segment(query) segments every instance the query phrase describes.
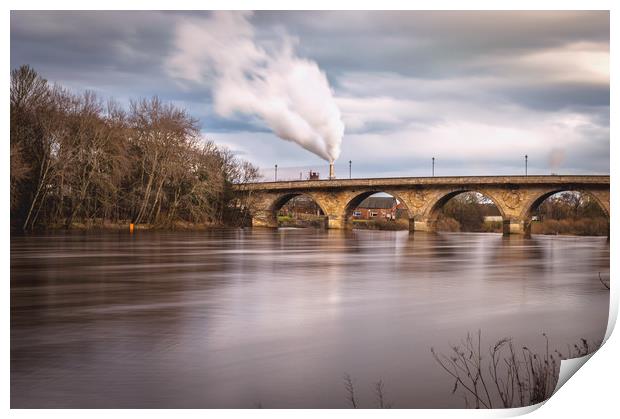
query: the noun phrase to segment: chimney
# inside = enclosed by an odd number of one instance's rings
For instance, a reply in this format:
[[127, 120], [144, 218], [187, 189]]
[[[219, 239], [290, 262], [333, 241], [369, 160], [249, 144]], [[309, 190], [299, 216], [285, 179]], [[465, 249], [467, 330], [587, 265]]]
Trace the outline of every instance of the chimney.
[[335, 179], [334, 167], [334, 163], [332, 162], [330, 162], [329, 167], [329, 179]]

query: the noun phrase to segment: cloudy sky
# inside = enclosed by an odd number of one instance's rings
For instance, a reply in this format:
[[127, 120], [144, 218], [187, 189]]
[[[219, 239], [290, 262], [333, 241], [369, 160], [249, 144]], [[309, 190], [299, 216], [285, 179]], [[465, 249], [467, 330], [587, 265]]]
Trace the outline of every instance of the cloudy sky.
[[276, 162], [280, 168], [280, 177], [299, 177], [299, 172], [314, 168], [325, 171], [325, 159], [336, 158], [337, 176], [348, 177], [348, 161], [353, 160], [353, 176], [429, 176], [432, 156], [436, 158], [436, 175], [522, 174], [524, 154], [529, 155], [529, 173], [609, 174], [609, 13], [601, 12], [261, 12], [236, 15], [199, 12], [46, 12], [23, 11], [11, 13], [11, 68], [28, 63], [49, 80], [78, 91], [89, 89], [127, 104], [131, 98], [158, 96], [188, 109], [200, 121], [203, 136], [227, 147], [269, 172]]

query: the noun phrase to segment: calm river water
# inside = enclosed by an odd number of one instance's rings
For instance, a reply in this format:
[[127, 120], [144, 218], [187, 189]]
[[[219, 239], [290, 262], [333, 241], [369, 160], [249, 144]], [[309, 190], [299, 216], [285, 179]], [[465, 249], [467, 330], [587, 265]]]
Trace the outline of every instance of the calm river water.
[[55, 234], [11, 237], [11, 407], [160, 408], [261, 407], [348, 407], [342, 376], [347, 373], [353, 378], [362, 407], [374, 407], [373, 383], [382, 379], [387, 399], [395, 407], [465, 407], [461, 393], [451, 394], [453, 380], [436, 364], [430, 352], [431, 346], [444, 353], [468, 333], [482, 330], [483, 346], [509, 335], [520, 345], [543, 348], [545, 331], [554, 347], [563, 348], [582, 337], [593, 341], [602, 339], [607, 324], [609, 293], [598, 280], [598, 272], [609, 278], [609, 245], [605, 238], [535, 236], [531, 239], [476, 233], [412, 234], [406, 232], [289, 230], [283, 229], [169, 233], [139, 232], [131, 237], [128, 233]]

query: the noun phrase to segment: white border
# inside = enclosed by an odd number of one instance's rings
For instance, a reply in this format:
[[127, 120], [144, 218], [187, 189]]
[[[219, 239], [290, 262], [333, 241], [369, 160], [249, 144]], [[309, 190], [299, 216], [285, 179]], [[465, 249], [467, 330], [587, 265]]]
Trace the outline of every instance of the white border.
[[[618, 37], [618, 7], [610, 0], [566, 0], [562, 1], [544, 0], [499, 1], [485, 0], [462, 1], [436, 0], [431, 2], [384, 0], [377, 2], [362, 1], [350, 2], [321, 0], [288, 2], [284, 1], [249, 1], [238, 0], [205, 2], [181, 0], [173, 1], [122, 1], [116, 0], [84, 2], [60, 0], [52, 2], [26, 1], [5, 1], [6, 12], [3, 19], [5, 31], [2, 41], [5, 53], [5, 83], [2, 120], [5, 135], [4, 154], [1, 167], [4, 181], [1, 187], [6, 202], [2, 208], [3, 230], [3, 267], [5, 286], [2, 303], [4, 308], [2, 326], [5, 338], [2, 347], [2, 364], [4, 371], [1, 396], [7, 413], [10, 405], [10, 352], [9, 348], [10, 330], [9, 316], [10, 298], [9, 290], [10, 260], [9, 199], [9, 180], [8, 148], [9, 116], [10, 18], [9, 10], [45, 9], [92, 10], [110, 9], [127, 10], [174, 10], [227, 9], [318, 10], [322, 9], [363, 10], [413, 9], [422, 10], [611, 10], [611, 75], [618, 74], [618, 61], [614, 47]], [[111, 416], [148, 418], [167, 417], [172, 415], [187, 417], [222, 417], [229, 418], [242, 416], [265, 417], [312, 417], [316, 415], [346, 417], [350, 416], [367, 417], [378, 415], [401, 417], [421, 414], [425, 417], [494, 417], [513, 416], [535, 410], [531, 417], [542, 418], [560, 417], [565, 418], [592, 416], [608, 417], [616, 411], [617, 381], [619, 372], [617, 356], [620, 352], [620, 342], [616, 332], [585, 366], [540, 409], [525, 408], [507, 411], [437, 410], [320, 410], [146, 410], [14, 410], [9, 413], [16, 417], [37, 417], [41, 416], [62, 418], [103, 417]], [[618, 310], [618, 289], [612, 285], [608, 336], [616, 321]], [[619, 221], [611, 217], [611, 274], [615, 272], [615, 255], [613, 243]], [[613, 180], [617, 162], [617, 144], [611, 140], [610, 167]], [[611, 109], [618, 111], [618, 101], [612, 80]], [[617, 192], [616, 183], [612, 181], [612, 208], [617, 208]], [[611, 127], [612, 138], [616, 120], [612, 110]]]

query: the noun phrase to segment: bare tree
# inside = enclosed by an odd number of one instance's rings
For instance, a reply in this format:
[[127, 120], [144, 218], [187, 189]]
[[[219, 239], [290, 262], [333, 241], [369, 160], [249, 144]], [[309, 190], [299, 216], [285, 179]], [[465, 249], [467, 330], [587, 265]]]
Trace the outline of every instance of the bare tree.
[[11, 72], [11, 225], [20, 225], [24, 230], [64, 225], [68, 229], [78, 222], [86, 223], [130, 221], [161, 226], [172, 226], [177, 222], [219, 224], [239, 220], [239, 214], [249, 207], [244, 196], [233, 191], [232, 184], [252, 181], [258, 177], [258, 169], [249, 163], [239, 159], [230, 151], [200, 137], [197, 121], [185, 111], [156, 97], [132, 101], [128, 113], [114, 101], [108, 101], [107, 105], [92, 92], [75, 94], [59, 86], [51, 86], [30, 67], [24, 66]]

